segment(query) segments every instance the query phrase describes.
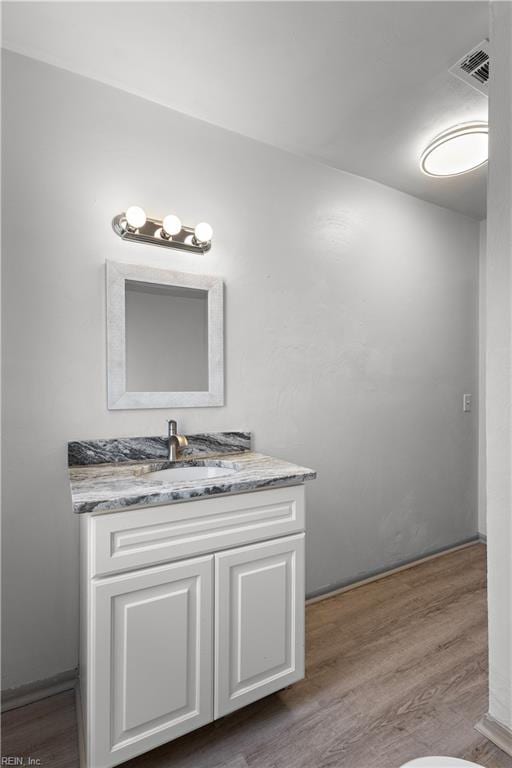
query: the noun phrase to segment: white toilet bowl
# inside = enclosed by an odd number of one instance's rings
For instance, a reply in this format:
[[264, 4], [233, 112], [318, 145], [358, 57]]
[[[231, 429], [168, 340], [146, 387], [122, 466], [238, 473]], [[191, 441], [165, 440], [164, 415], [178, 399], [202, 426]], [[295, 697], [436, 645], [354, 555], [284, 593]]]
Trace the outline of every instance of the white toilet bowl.
[[425, 757], [413, 760], [403, 765], [401, 768], [482, 768], [482, 767], [472, 762], [460, 759], [440, 756], [434, 756], [430, 757]]

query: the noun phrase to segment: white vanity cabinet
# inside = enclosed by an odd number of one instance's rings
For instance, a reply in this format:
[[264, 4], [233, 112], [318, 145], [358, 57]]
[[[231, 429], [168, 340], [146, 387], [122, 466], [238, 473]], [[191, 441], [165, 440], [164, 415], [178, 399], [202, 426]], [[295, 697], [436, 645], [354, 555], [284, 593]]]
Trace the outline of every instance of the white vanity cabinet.
[[83, 762], [86, 768], [109, 768], [186, 733], [304, 677], [304, 486], [294, 486], [110, 513], [81, 514], [81, 649], [80, 690], [83, 731]]

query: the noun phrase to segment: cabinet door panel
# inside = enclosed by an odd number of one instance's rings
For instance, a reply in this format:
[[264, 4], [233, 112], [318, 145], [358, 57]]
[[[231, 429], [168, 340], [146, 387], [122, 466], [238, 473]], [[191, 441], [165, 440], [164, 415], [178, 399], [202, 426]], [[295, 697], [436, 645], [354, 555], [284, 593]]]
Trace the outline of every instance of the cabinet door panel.
[[215, 555], [216, 583], [216, 658], [215, 681], [215, 717], [224, 715], [302, 678], [304, 674], [304, 533], [271, 542], [253, 545]]
[[94, 736], [90, 742], [95, 745], [93, 766], [113, 765], [179, 736], [212, 720], [212, 645], [213, 557], [209, 556], [104, 580], [95, 584], [93, 595], [96, 657], [91, 706]]

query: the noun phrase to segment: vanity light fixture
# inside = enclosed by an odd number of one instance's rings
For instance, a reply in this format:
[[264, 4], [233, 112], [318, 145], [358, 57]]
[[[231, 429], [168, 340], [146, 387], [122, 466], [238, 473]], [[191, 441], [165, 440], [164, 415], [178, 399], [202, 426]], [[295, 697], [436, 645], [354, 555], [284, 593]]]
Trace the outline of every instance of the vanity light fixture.
[[485, 164], [488, 159], [488, 124], [484, 122], [471, 122], [452, 127], [444, 131], [433, 139], [420, 156], [420, 169], [427, 175], [435, 177], [448, 177], [457, 176], [473, 170]]
[[205, 253], [210, 249], [213, 232], [212, 227], [205, 222], [201, 222], [194, 228], [184, 226], [178, 216], [171, 214], [167, 215], [161, 220], [146, 216], [145, 210], [138, 206], [130, 206], [125, 212], [114, 217], [112, 224], [114, 230], [122, 239], [159, 245], [199, 253]]

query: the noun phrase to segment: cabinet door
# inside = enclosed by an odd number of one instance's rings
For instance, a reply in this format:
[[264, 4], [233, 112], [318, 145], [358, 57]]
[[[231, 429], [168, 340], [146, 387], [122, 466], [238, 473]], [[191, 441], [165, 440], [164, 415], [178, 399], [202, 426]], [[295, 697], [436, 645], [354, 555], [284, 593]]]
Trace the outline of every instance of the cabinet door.
[[92, 623], [91, 696], [88, 703], [91, 727], [87, 764], [96, 768], [115, 765], [213, 720], [212, 634], [213, 572], [213, 555], [108, 578], [93, 584], [92, 603]]
[[284, 687], [304, 677], [304, 533], [297, 535], [227, 551], [215, 556], [216, 663], [215, 668], [215, 718], [224, 715]]

